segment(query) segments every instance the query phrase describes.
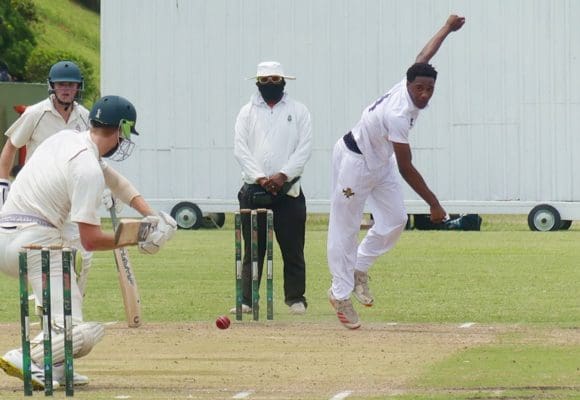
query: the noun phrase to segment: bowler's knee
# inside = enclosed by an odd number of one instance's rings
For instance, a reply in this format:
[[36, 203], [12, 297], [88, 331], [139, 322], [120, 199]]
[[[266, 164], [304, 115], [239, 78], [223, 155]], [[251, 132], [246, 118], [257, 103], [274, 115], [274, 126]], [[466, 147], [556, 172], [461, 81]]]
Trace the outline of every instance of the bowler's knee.
[[402, 213], [395, 216], [392, 216], [387, 220], [383, 222], [379, 221], [375, 221], [375, 223], [372, 228], [372, 229], [377, 235], [385, 237], [390, 236], [395, 233], [400, 234], [405, 228], [407, 223], [408, 217], [406, 213]]
[[405, 213], [401, 213], [400, 216], [398, 226], [401, 230], [404, 230], [407, 225], [408, 219], [408, 215]]

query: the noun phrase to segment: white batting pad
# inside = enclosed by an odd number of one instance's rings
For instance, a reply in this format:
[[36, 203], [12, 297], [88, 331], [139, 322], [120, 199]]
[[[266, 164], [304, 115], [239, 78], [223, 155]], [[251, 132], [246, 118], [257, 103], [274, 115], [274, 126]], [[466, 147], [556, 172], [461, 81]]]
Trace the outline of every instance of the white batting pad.
[[[97, 322], [86, 322], [73, 327], [73, 352], [74, 358], [79, 358], [89, 354], [92, 349], [104, 336], [104, 326]], [[64, 362], [64, 329], [55, 325], [52, 331], [52, 346], [53, 364], [58, 364]], [[31, 341], [31, 357], [33, 361], [39, 365], [43, 365], [44, 361], [43, 336], [42, 332]]]

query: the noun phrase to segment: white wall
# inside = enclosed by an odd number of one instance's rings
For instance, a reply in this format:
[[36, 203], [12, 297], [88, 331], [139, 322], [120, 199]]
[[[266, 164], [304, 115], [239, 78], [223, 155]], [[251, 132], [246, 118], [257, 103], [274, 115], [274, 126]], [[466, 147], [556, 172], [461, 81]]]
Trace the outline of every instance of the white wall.
[[[302, 180], [311, 211], [328, 200], [330, 152], [335, 141], [353, 126], [363, 109], [401, 78], [427, 40], [438, 30], [451, 12], [467, 16], [465, 28], [449, 37], [432, 61], [439, 73], [436, 91], [429, 108], [422, 113], [411, 135], [414, 160], [433, 190], [444, 200], [488, 201], [495, 200], [542, 201], [553, 200], [580, 201], [580, 138], [573, 117], [580, 114], [580, 15], [580, 2], [572, 0], [295, 0], [291, 1], [271, 0], [102, 0], [101, 94], [120, 94], [130, 99], [137, 106], [139, 136], [136, 153], [119, 167], [155, 205], [166, 208], [185, 198], [199, 203], [204, 211], [224, 211], [234, 209], [241, 175], [232, 154], [233, 127], [237, 112], [255, 90], [254, 82], [243, 79], [254, 74], [257, 62], [277, 59], [296, 80], [287, 83], [287, 93], [309, 106], [313, 118], [314, 152]], [[418, 198], [407, 188], [407, 200]]]

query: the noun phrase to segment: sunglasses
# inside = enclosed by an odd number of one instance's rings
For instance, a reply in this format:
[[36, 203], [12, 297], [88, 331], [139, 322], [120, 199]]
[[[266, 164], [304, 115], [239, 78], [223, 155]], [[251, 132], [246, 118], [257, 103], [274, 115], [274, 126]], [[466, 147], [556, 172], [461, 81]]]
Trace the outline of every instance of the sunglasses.
[[258, 77], [257, 80], [260, 84], [266, 84], [270, 82], [276, 84], [278, 84], [282, 82], [283, 81], [283, 77], [279, 76], [261, 76], [263, 77]]
[[135, 121], [131, 121], [123, 119], [121, 119], [120, 122], [119, 126], [121, 134], [121, 137], [124, 139], [130, 140], [131, 136], [131, 130], [135, 125]]

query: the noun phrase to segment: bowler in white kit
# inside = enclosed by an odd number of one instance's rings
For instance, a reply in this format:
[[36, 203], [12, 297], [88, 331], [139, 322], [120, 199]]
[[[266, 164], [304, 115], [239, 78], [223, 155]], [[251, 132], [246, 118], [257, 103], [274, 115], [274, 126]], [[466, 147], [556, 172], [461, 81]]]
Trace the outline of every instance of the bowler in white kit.
[[[350, 299], [351, 292], [359, 302], [368, 307], [373, 305], [374, 299], [368, 287], [368, 271], [378, 257], [393, 248], [405, 227], [407, 219], [399, 173], [417, 194], [421, 196], [430, 206], [431, 221], [436, 223], [444, 221], [446, 213], [434, 193], [430, 190], [418, 170], [413, 166], [408, 134], [416, 122], [421, 109], [426, 108], [434, 90], [437, 72], [428, 62], [434, 56], [449, 33], [459, 30], [466, 20], [462, 17], [450, 15], [441, 29], [430, 39], [407, 72], [406, 77], [364, 110], [359, 121], [348, 134], [338, 140], [334, 148], [332, 158], [331, 197], [327, 249], [328, 264], [332, 277], [332, 283], [328, 296], [340, 322], [349, 329], [358, 329], [361, 324]], [[359, 245], [358, 239], [365, 203], [373, 215], [375, 222]]]

